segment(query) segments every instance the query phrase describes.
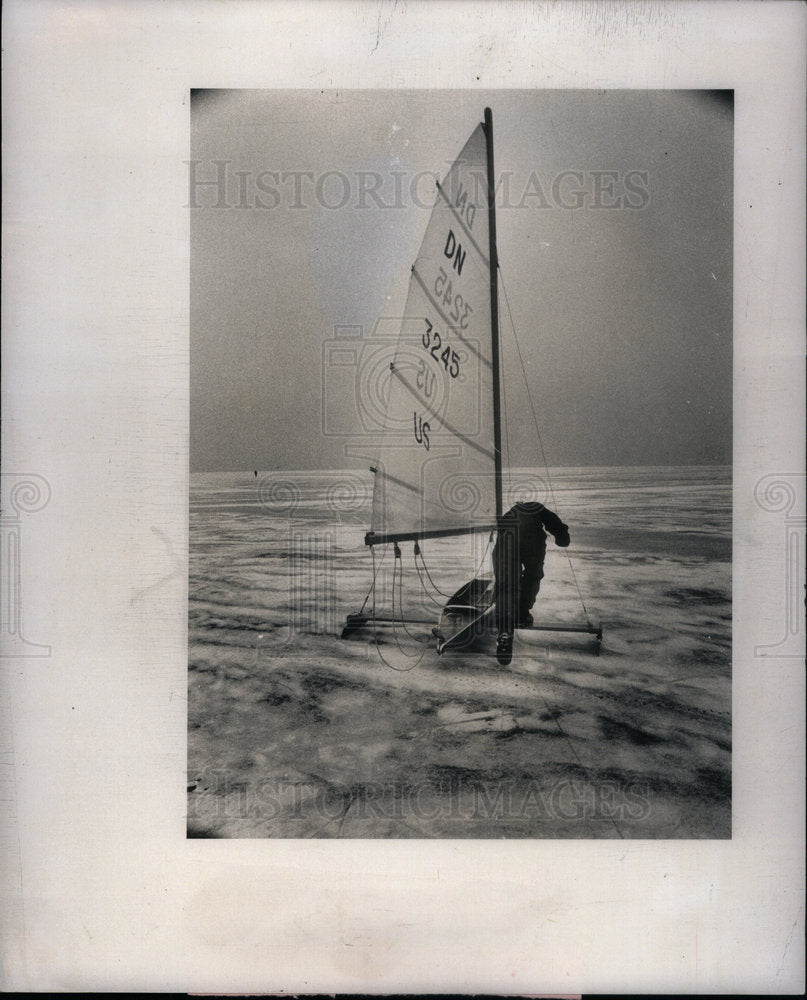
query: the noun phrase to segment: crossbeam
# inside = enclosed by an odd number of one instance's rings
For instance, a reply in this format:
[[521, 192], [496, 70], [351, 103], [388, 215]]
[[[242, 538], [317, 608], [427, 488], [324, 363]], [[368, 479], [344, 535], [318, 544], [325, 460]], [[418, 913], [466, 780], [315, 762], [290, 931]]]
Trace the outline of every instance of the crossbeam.
[[592, 624], [594, 623], [536, 623], [523, 629], [515, 629], [518, 631], [530, 631], [557, 632], [581, 634], [589, 634], [595, 636], [595, 648], [598, 656], [600, 653], [603, 636], [603, 630], [602, 623]]
[[602, 624], [575, 624], [571, 623], [567, 624], [555, 623], [534, 623], [533, 625], [517, 630], [532, 631], [543, 631], [566, 632], [592, 634], [602, 638]]
[[[374, 616], [361, 613], [353, 613], [348, 615], [340, 637], [344, 638], [371, 623], [383, 627], [411, 625], [434, 626], [433, 620], [427, 619], [408, 618], [404, 619], [383, 615]], [[598, 652], [603, 636], [603, 628], [601, 623], [554, 623], [540, 622], [516, 631], [559, 632], [581, 634], [590, 634], [596, 637]]]

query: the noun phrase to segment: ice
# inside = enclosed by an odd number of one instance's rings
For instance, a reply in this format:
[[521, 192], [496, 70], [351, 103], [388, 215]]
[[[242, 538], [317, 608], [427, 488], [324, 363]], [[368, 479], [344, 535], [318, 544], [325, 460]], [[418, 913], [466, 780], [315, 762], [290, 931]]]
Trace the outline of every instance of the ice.
[[[604, 623], [602, 655], [588, 634], [517, 632], [513, 662], [504, 669], [494, 661], [494, 636], [483, 636], [470, 648], [437, 656], [428, 623], [366, 628], [347, 641], [338, 637], [347, 614], [360, 610], [376, 573], [376, 613], [436, 622], [444, 599], [476, 573], [490, 573], [489, 538], [476, 536], [428, 540], [422, 546], [429, 577], [418, 571], [410, 543], [403, 544], [401, 561], [381, 548], [373, 555], [362, 542], [369, 520], [369, 486], [355, 470], [260, 475], [227, 473], [192, 476], [190, 506], [188, 832], [202, 837], [727, 838], [731, 833], [731, 507], [730, 468], [635, 468], [623, 469], [558, 469], [535, 476], [546, 492], [537, 497], [558, 511], [571, 528], [571, 549], [550, 547], [535, 620]], [[532, 470], [519, 470], [521, 484]]]

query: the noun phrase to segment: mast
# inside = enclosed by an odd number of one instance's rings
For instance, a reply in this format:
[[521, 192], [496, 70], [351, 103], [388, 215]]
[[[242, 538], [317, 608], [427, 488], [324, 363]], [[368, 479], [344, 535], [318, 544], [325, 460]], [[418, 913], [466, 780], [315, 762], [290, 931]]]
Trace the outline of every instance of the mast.
[[493, 402], [496, 518], [497, 526], [503, 512], [502, 497], [501, 403], [500, 398], [500, 360], [498, 314], [498, 262], [496, 242], [495, 193], [492, 115], [491, 109], [486, 107], [484, 113], [484, 125], [486, 140], [487, 162], [489, 231], [490, 293], [491, 311]]

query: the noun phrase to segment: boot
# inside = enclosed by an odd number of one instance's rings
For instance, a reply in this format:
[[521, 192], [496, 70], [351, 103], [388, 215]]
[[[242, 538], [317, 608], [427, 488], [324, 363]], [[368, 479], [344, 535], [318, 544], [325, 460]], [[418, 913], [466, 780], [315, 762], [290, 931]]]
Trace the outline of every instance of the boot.
[[498, 636], [496, 648], [496, 657], [499, 664], [503, 665], [507, 665], [512, 661], [513, 639], [513, 634], [509, 632], [500, 632]]

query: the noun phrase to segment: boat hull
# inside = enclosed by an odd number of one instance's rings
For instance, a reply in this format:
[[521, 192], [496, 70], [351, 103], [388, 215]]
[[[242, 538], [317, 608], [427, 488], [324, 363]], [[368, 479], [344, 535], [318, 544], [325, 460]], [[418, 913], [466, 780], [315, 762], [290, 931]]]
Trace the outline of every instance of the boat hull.
[[449, 599], [434, 630], [437, 641], [437, 652], [441, 653], [448, 648], [459, 649], [468, 646], [476, 639], [488, 631], [495, 610], [493, 581], [488, 578], [475, 578], [464, 585]]

